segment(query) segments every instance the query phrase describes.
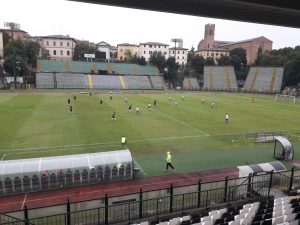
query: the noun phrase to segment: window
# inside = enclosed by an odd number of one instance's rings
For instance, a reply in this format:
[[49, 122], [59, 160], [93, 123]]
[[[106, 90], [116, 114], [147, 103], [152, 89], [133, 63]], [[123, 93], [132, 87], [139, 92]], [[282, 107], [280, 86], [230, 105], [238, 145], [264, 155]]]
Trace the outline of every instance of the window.
[[167, 55], [167, 51], [166, 52], [165, 50], [164, 55]]
[[63, 42], [60, 42], [60, 46], [63, 46]]
[[173, 49], [173, 54], [175, 54], [175, 51]]
[[207, 56], [209, 56], [209, 53], [207, 53]]
[[143, 46], [146, 47], [146, 45]]
[[123, 52], [123, 49], [121, 47], [120, 52]]
[[149, 48], [152, 48], [152, 45], [149, 45]]
[[56, 55], [56, 50], [54, 50], [53, 53], [53, 55]]
[[60, 55], [63, 55], [63, 50], [60, 50]]
[[179, 56], [177, 56], [177, 59], [179, 59]]
[[149, 51], [149, 54], [152, 54], [152, 51]]
[[160, 49], [160, 44], [159, 47]]
[[178, 54], [180, 54], [180, 51], [178, 51]]
[[50, 51], [46, 49], [46, 53], [51, 54], [48, 52]]
[[166, 46], [165, 47], [166, 49]]
[[214, 56], [214, 53], [211, 53], [211, 56]]
[[183, 52], [182, 50], [182, 54], [185, 54], [184, 50]]
[[67, 42], [67, 46], [69, 46], [69, 42]]
[[144, 54], [146, 54], [146, 51], [144, 51]]
[[48, 46], [49, 45], [49, 41], [46, 41], [46, 45]]
[[156, 45], [154, 45], [154, 48], [156, 48]]
[[184, 56], [181, 58], [184, 59]]
[[220, 53], [216, 53], [216, 56], [220, 55], [218, 54]]
[[68, 57], [70, 55], [70, 51], [68, 49], [67, 53]]
[[56, 46], [56, 42], [54, 40], [53, 45], [54, 46]]

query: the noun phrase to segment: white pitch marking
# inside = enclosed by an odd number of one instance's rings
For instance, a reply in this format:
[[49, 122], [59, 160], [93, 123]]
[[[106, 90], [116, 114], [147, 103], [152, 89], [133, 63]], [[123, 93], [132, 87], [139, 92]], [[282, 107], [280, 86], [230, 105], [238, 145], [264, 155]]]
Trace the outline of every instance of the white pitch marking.
[[0, 161], [1, 161], [5, 158], [6, 154], [6, 152], [2, 157]]
[[26, 200], [27, 196], [27, 192], [24, 198], [23, 203], [21, 209], [21, 211], [24, 207]]
[[145, 176], [149, 176], [147, 174], [140, 165], [139, 165], [135, 159], [133, 159], [135, 163], [141, 170], [141, 171], [144, 175]]

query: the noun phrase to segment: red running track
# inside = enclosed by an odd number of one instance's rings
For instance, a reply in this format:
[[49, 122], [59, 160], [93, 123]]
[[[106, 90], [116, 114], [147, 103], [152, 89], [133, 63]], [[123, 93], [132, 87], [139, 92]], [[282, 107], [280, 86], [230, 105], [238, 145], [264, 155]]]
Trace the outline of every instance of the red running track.
[[0, 213], [18, 211], [23, 210], [25, 205], [26, 205], [28, 209], [33, 208], [45, 207], [64, 204], [69, 200], [72, 203], [103, 198], [107, 192], [108, 197], [138, 193], [142, 187], [142, 191], [149, 191], [168, 188], [172, 183], [174, 187], [197, 184], [200, 178], [202, 183], [205, 183], [224, 180], [227, 175], [229, 179], [239, 178], [239, 173], [237, 168], [229, 168], [227, 169], [218, 169], [206, 171], [185, 173], [169, 174], [164, 176], [160, 176], [147, 178], [122, 181], [117, 181], [106, 183], [77, 187], [46, 191], [33, 193], [4, 196], [0, 197]]

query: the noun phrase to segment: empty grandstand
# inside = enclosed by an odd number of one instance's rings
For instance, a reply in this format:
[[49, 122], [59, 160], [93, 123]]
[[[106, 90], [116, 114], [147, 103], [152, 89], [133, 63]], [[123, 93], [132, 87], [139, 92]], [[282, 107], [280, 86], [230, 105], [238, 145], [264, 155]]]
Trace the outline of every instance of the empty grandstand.
[[238, 89], [236, 77], [234, 69], [232, 66], [205, 66], [204, 69], [204, 82], [203, 86], [204, 90], [216, 90], [233, 91]]
[[49, 73], [38, 73], [38, 75], [36, 77], [36, 87], [39, 88], [54, 88], [54, 80], [55, 74]]
[[184, 78], [183, 84], [183, 88], [186, 90], [199, 90], [200, 88], [199, 83], [197, 79], [198, 78], [186, 78], [188, 77]]
[[246, 81], [243, 88], [245, 91], [264, 92], [272, 93], [276, 93], [280, 92], [282, 83], [283, 73], [283, 68], [281, 67], [251, 67], [248, 74]]
[[135, 64], [119, 63], [89, 62], [73, 61], [69, 61], [63, 62], [65, 61], [45, 60], [38, 60], [36, 70], [38, 72], [55, 72], [59, 73], [61, 72], [68, 73], [72, 73], [89, 74], [87, 73], [96, 74], [103, 74], [103, 75], [107, 74], [126, 75], [124, 74], [131, 75], [159, 75], [159, 72], [156, 66], [150, 65], [141, 65]]

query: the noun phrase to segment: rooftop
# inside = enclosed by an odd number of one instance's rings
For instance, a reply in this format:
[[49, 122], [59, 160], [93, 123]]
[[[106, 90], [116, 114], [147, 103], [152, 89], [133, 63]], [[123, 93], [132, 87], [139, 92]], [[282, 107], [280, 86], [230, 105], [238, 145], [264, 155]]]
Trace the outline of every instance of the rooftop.
[[170, 45], [162, 43], [156, 42], [143, 42], [145, 43], [140, 43], [140, 45], [157, 45], [168, 46]]

